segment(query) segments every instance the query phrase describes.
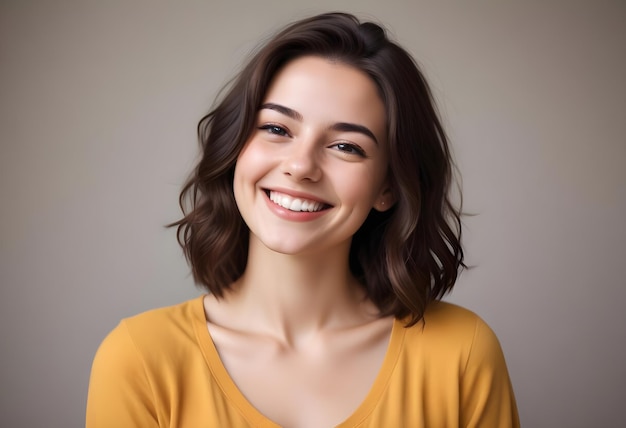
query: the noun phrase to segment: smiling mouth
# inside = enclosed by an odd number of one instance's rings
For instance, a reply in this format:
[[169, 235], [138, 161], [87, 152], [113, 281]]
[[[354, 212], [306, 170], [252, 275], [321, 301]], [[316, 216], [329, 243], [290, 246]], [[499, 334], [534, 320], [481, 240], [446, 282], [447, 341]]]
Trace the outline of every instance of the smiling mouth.
[[272, 202], [288, 210], [296, 212], [318, 212], [330, 208], [330, 205], [321, 202], [300, 198], [293, 197], [279, 192], [268, 190], [264, 190]]

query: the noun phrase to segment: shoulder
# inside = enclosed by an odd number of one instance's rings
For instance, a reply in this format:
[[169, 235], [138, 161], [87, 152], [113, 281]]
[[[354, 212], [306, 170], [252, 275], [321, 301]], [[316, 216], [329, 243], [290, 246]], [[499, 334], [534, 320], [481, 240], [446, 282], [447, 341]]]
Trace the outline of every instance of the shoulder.
[[[459, 414], [453, 418], [461, 421], [459, 426], [478, 426], [519, 427], [516, 404], [503, 353], [498, 339], [488, 324], [472, 311], [450, 303], [442, 302], [434, 302], [427, 309], [422, 320], [413, 326], [405, 329], [403, 345], [402, 374], [403, 383], [408, 379], [414, 379], [421, 389], [427, 388], [434, 397], [450, 396], [455, 404], [451, 405]], [[440, 410], [442, 405], [441, 400], [431, 404]]]
[[124, 361], [141, 360], [144, 364], [146, 359], [152, 359], [167, 354], [168, 350], [174, 349], [195, 342], [194, 324], [203, 313], [201, 309], [202, 303], [198, 298], [175, 305], [151, 310], [134, 316], [123, 319], [107, 336], [101, 344], [96, 356], [105, 359], [109, 362], [117, 360]]
[[452, 326], [457, 328], [470, 325], [474, 325], [476, 323], [485, 323], [476, 313], [468, 309], [455, 304], [443, 301], [434, 301], [427, 308], [424, 315], [424, 319], [427, 323], [431, 321], [441, 326]]
[[422, 329], [424, 334], [433, 335], [441, 335], [441, 334], [458, 339], [473, 339], [478, 332], [488, 332], [493, 334], [492, 330], [484, 320], [473, 311], [451, 303], [441, 301], [437, 301], [430, 304], [424, 314], [423, 320], [416, 325], [416, 329]]
[[202, 356], [199, 352], [195, 332], [196, 326], [202, 325], [204, 314], [201, 299], [196, 299], [176, 305], [148, 311], [132, 317], [124, 319], [104, 339], [94, 357], [90, 378], [87, 406], [87, 427], [116, 426], [158, 426], [157, 419], [169, 420], [169, 409], [175, 405], [168, 401], [181, 382], [181, 368], [186, 367], [185, 362], [201, 360]]
[[188, 330], [190, 325], [200, 318], [204, 318], [201, 298], [197, 298], [171, 306], [153, 309], [131, 317], [123, 319], [120, 324], [125, 326], [132, 334], [139, 334], [143, 337], [152, 337], [157, 336], [162, 339], [164, 335], [178, 334]]
[[493, 331], [485, 321], [475, 313], [463, 307], [447, 302], [438, 301], [432, 303], [427, 309], [422, 320], [415, 325], [407, 329], [407, 335], [406, 346], [410, 352], [425, 353], [444, 360], [454, 359], [457, 363], [464, 365], [471, 361], [482, 360], [488, 360], [492, 358], [501, 359], [502, 352], [499, 341]]

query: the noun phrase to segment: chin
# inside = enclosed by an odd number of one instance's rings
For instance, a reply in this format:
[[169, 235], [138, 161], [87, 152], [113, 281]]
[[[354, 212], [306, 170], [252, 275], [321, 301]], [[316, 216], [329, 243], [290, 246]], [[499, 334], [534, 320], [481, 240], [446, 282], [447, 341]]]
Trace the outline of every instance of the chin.
[[302, 242], [294, 242], [290, 240], [281, 240], [273, 241], [262, 240], [261, 242], [264, 247], [272, 252], [281, 254], [286, 255], [297, 255], [311, 252], [311, 247]]

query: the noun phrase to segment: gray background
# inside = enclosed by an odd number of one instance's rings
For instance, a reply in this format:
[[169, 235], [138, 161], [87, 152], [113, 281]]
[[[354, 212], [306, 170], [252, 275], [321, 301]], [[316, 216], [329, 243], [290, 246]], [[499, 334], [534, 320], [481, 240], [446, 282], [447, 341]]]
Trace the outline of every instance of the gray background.
[[466, 218], [467, 260], [478, 267], [463, 274], [451, 299], [474, 310], [487, 319], [502, 341], [517, 396], [524, 427], [622, 427], [626, 380], [626, 325], [624, 265], [626, 194], [626, 5], [623, 1], [473, 2], [318, 0], [308, 3], [280, 1], [1, 1], [0, 6], [0, 337], [0, 425], [10, 427], [81, 427], [91, 359], [101, 339], [122, 317], [198, 295], [172, 232], [162, 226], [178, 217], [177, 194], [196, 157], [195, 127], [216, 93], [258, 41], [289, 21], [319, 12], [340, 9], [379, 19], [418, 58], [434, 89], [462, 172], [466, 210], [478, 215]]

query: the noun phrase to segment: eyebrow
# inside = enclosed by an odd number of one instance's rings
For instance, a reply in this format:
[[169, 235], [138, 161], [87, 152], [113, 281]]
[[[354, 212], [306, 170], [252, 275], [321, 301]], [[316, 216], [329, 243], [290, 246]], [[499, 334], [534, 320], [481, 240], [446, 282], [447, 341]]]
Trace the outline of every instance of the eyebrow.
[[[353, 132], [360, 133], [369, 137], [377, 144], [379, 143], [373, 132], [368, 128], [362, 125], [354, 124], [352, 123], [340, 122], [332, 125], [329, 129], [341, 132]], [[278, 112], [300, 122], [303, 122], [303, 116], [298, 112], [288, 107], [273, 103], [266, 103], [261, 105], [260, 109], [270, 109]]]

